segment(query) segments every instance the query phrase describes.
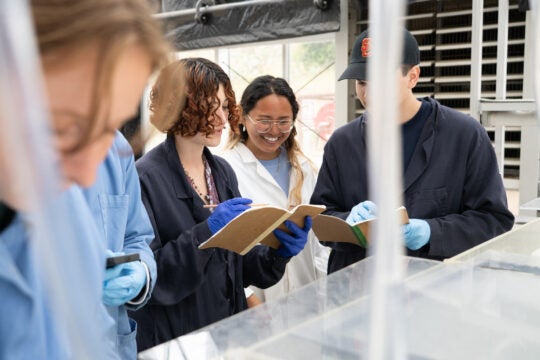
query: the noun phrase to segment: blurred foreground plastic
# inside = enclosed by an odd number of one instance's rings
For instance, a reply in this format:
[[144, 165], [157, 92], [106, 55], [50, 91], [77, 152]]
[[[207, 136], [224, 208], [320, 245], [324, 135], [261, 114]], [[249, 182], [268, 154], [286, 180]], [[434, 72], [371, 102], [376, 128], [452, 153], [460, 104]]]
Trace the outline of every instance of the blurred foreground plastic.
[[[406, 267], [404, 318], [409, 359], [537, 359], [540, 353], [540, 344], [537, 340], [540, 333], [540, 258], [528, 254], [540, 246], [540, 219], [503, 235], [483, 245], [483, 249], [459, 261], [459, 257], [444, 263], [413, 258], [403, 257], [403, 262]], [[139, 354], [141, 359], [295, 359], [364, 359], [368, 325], [368, 291], [362, 280], [374, 263], [368, 258], [273, 302], [254, 308], [205, 328]]]
[[[40, 281], [39, 285], [45, 287], [52, 312], [47, 314], [63, 343], [61, 351], [77, 359], [101, 359], [110, 358], [106, 351], [112, 349], [112, 344], [108, 348], [103, 339], [107, 337], [112, 340], [98, 314], [94, 309], [102, 305], [96, 302], [96, 284], [101, 288], [101, 274], [93, 270], [101, 257], [98, 243], [81, 243], [82, 233], [87, 235], [85, 217], [77, 217], [72, 197], [60, 195], [60, 185], [57, 160], [54, 155], [50, 137], [51, 132], [42, 91], [44, 89], [31, 15], [27, 1], [0, 1], [0, 155], [2, 184], [9, 184], [9, 191], [16, 194], [17, 204], [27, 210], [26, 220], [32, 225], [28, 240]], [[0, 319], [9, 323], [18, 319]]]

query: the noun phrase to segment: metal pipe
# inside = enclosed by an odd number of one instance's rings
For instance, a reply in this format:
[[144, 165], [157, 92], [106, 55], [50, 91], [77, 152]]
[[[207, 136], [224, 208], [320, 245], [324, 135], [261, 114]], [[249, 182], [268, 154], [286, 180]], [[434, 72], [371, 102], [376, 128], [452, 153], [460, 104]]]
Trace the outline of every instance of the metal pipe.
[[496, 99], [506, 99], [507, 69], [507, 65], [508, 61], [507, 57], [508, 53], [508, 34], [509, 12], [509, 0], [499, 0], [498, 17], [497, 51], [496, 87]]
[[479, 107], [480, 105], [481, 89], [482, 63], [483, 29], [483, 12], [484, 4], [483, 0], [473, 0], [472, 13], [472, 23], [471, 46], [471, 71], [470, 94], [470, 115], [480, 121]]
[[[277, 4], [285, 2], [285, 0], [249, 0], [240, 2], [215, 5], [211, 6], [205, 6], [202, 11], [206, 13], [211, 13], [230, 10], [243, 7], [260, 5], [273, 4]], [[154, 17], [158, 19], [164, 19], [184, 17], [194, 17], [197, 13], [196, 7], [191, 9], [179, 10], [154, 14]]]

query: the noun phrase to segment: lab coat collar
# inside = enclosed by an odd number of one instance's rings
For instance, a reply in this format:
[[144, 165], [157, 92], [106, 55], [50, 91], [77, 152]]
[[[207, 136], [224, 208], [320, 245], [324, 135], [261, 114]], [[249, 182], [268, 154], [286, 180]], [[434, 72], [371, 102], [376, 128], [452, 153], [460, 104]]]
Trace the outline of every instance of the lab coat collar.
[[429, 164], [434, 144], [436, 134], [435, 131], [440, 115], [439, 107], [438, 103], [429, 98], [426, 99], [432, 103], [432, 112], [425, 124], [408, 167], [404, 176], [404, 193], [425, 171]]
[[[174, 178], [171, 179], [177, 198], [182, 199], [195, 199], [194, 192], [193, 192], [178, 156], [174, 140], [174, 136], [168, 135], [164, 145], [166, 153], [167, 161], [169, 167]], [[233, 196], [234, 192], [230, 186], [230, 182], [225, 179], [214, 157], [208, 148], [204, 147], [203, 153], [211, 168], [217, 190], [220, 198], [226, 194], [229, 196]], [[205, 213], [209, 211], [206, 208]]]
[[[256, 163], [259, 161], [258, 160], [247, 146], [243, 143], [238, 143], [235, 147], [243, 163]], [[305, 166], [311, 166], [311, 164], [308, 159], [304, 156], [300, 155], [299, 158], [299, 162], [303, 170], [304, 168], [305, 170]]]
[[253, 164], [250, 166], [254, 166], [257, 173], [262, 179], [264, 179], [280, 189], [279, 185], [268, 171], [262, 164], [255, 156], [249, 148], [243, 143], [238, 143], [237, 146], [238, 153], [240, 156], [242, 162], [248, 166], [248, 164]]
[[8, 241], [27, 241], [26, 236], [25, 238], [26, 230], [24, 224], [18, 215], [14, 220], [0, 235], [0, 282], [5, 282], [10, 283], [23, 294], [29, 298], [32, 298], [32, 292], [27, 282], [23, 277], [20, 271], [13, 260], [13, 256], [6, 245]]
[[170, 170], [173, 177], [171, 181], [175, 190], [176, 196], [180, 199], [193, 198], [193, 193], [189, 184], [178, 155], [173, 135], [167, 135], [164, 145], [166, 154], [167, 162]]
[[247, 146], [244, 143], [240, 142], [235, 146], [240, 157], [243, 163], [255, 163], [259, 161]]

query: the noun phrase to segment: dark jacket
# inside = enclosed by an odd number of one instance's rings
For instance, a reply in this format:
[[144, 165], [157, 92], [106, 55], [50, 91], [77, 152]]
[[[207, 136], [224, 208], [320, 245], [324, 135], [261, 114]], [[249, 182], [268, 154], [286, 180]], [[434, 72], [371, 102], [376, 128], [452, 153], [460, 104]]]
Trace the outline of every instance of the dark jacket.
[[[188, 182], [178, 157], [173, 138], [169, 136], [165, 141], [136, 162], [141, 182], [142, 196], [156, 234], [155, 240], [151, 244], [157, 262], [158, 278], [152, 297], [146, 307], [131, 314], [138, 323], [137, 343], [139, 351], [149, 348], [237, 313], [247, 308], [244, 288], [250, 285], [265, 288], [275, 284], [282, 277], [288, 259], [279, 257], [274, 250], [262, 245], [254, 248], [243, 257], [227, 250], [217, 249], [198, 250], [198, 246], [212, 235], [206, 220], [211, 214]], [[226, 161], [213, 155], [205, 148], [204, 153], [209, 164], [221, 202], [240, 195], [235, 174]]]
[[[408, 255], [431, 259], [442, 259], [454, 256], [508, 230], [513, 226], [514, 218], [507, 207], [506, 196], [493, 148], [484, 128], [476, 121], [470, 117], [440, 104], [432, 99], [428, 99], [431, 103], [433, 110], [426, 122], [404, 176], [404, 198], [409, 217], [426, 220], [430, 224], [431, 233], [430, 242], [417, 251], [407, 251]], [[368, 199], [366, 136], [366, 117], [362, 116], [336, 130], [325, 146], [323, 162], [310, 203], [327, 205], [326, 213], [346, 219], [352, 207]], [[332, 249], [328, 269], [329, 274], [366, 257], [366, 250], [351, 244], [335, 242], [324, 243]]]

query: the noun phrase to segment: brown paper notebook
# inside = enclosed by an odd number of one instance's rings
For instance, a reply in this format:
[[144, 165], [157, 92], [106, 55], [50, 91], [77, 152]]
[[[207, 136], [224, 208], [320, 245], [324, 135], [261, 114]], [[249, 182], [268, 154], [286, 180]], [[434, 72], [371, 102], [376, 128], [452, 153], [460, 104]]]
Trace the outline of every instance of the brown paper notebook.
[[[370, 225], [376, 218], [359, 222], [353, 225], [349, 225], [346, 221], [334, 216], [324, 215], [320, 215], [313, 219], [313, 230], [319, 241], [338, 242], [346, 242], [361, 246], [362, 247], [367, 247], [369, 240], [369, 229]], [[406, 225], [409, 221], [408, 215], [406, 210], [403, 206], [397, 209], [401, 218], [401, 223]]]
[[302, 228], [304, 225], [304, 217], [309, 216], [314, 217], [325, 210], [325, 205], [319, 205], [301, 204], [289, 210], [269, 205], [250, 208], [235, 218], [209, 239], [199, 246], [200, 250], [214, 247], [218, 247], [230, 250], [244, 256], [248, 252], [256, 245], [261, 243], [276, 249], [280, 246], [280, 242], [273, 234], [273, 230], [279, 228], [288, 231], [283, 221], [290, 220]]

